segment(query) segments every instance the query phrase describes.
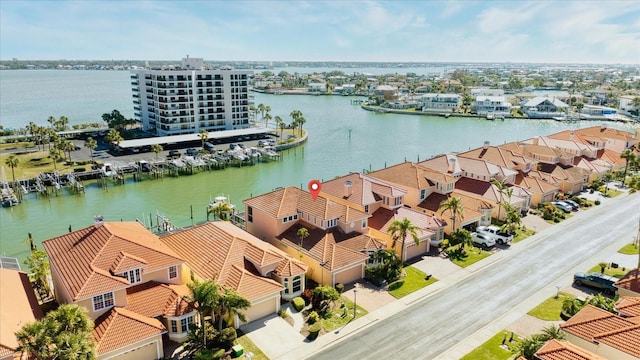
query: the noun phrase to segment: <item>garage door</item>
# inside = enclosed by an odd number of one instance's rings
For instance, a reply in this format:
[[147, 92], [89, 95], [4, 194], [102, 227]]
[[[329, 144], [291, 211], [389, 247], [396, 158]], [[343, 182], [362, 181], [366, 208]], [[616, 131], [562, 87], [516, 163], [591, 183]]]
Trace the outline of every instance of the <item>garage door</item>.
[[407, 246], [405, 254], [405, 261], [412, 258], [422, 255], [428, 251], [429, 241], [430, 240], [424, 240], [426, 241], [422, 241], [419, 245], [414, 244], [416, 243], [411, 243], [411, 244]]
[[153, 342], [145, 345], [136, 349], [122, 354], [110, 359], [125, 360], [153, 360], [162, 358], [162, 354], [157, 354], [157, 343]]
[[278, 302], [276, 298], [273, 297], [258, 303], [252, 304], [251, 308], [248, 309], [245, 314], [247, 318], [248, 322], [251, 322], [261, 318], [272, 314], [277, 313], [277, 307], [276, 306]]
[[361, 279], [363, 275], [363, 266], [361, 263], [360, 265], [347, 269], [335, 274], [334, 281], [335, 281], [334, 285], [337, 283], [347, 284]]

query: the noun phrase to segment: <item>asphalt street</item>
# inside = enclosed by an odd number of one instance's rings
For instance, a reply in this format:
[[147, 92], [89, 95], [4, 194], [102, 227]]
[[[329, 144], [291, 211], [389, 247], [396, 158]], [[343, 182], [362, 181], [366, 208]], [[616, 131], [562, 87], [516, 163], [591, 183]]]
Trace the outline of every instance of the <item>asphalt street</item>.
[[636, 233], [640, 212], [640, 198], [635, 194], [577, 214], [573, 218], [554, 226], [538, 236], [527, 240], [525, 246], [474, 272], [467, 277], [425, 298], [418, 300], [403, 310], [354, 334], [310, 358], [318, 359], [433, 359], [473, 334], [495, 319], [501, 317], [543, 288], [556, 285], [564, 274], [600, 252], [616, 240]]

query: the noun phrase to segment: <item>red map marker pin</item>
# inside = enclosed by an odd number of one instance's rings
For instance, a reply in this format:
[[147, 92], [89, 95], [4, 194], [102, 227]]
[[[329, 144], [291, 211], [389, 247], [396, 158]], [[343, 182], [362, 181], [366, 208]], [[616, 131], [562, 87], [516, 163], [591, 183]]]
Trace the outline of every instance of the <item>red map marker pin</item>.
[[311, 180], [308, 184], [308, 189], [311, 194], [314, 201], [316, 200], [321, 190], [322, 185], [320, 181], [316, 180]]

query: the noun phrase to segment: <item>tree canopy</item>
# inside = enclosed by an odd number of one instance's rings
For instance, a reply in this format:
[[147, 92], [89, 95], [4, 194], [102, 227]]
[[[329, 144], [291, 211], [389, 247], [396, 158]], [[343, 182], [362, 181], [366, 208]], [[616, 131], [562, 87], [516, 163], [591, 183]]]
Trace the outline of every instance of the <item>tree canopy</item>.
[[111, 113], [104, 113], [102, 116], [103, 121], [107, 122], [108, 127], [116, 130], [125, 129], [129, 126], [135, 124], [136, 120], [132, 119], [128, 119], [123, 116], [118, 110], [114, 109]]

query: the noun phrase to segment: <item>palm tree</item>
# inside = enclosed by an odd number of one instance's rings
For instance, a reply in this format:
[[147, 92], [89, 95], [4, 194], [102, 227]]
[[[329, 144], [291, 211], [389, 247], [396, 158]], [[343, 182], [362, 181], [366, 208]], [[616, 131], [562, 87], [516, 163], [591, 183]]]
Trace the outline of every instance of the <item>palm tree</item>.
[[285, 129], [287, 126], [285, 122], [281, 120], [281, 122], [280, 122], [278, 127], [280, 128], [280, 133], [281, 131], [280, 138], [282, 140], [284, 128]]
[[51, 128], [55, 129], [55, 125], [57, 121], [57, 119], [53, 116], [49, 116], [47, 120], [50, 124]]
[[621, 158], [626, 160], [625, 164], [625, 168], [623, 178], [623, 186], [624, 186], [628, 169], [629, 162], [635, 158], [635, 155], [631, 149], [626, 149], [621, 153], [620, 158]]
[[571, 296], [568, 296], [563, 300], [561, 312], [565, 315], [569, 317], [573, 316], [574, 315], [581, 310], [584, 306], [584, 304], [576, 298]]
[[261, 103], [261, 104], [258, 105], [256, 109], [257, 109], [257, 111], [261, 113], [261, 119], [264, 118], [265, 106], [265, 105]]
[[16, 334], [18, 342], [17, 350], [31, 359], [51, 360], [56, 359], [67, 359], [88, 360], [96, 358], [95, 347], [92, 332], [94, 323], [88, 316], [85, 308], [70, 304], [64, 304], [57, 309], [49, 313], [41, 320], [23, 326]]
[[48, 277], [50, 272], [49, 263], [46, 252], [42, 250], [34, 249], [30, 253], [28, 257], [24, 262], [29, 269], [32, 276], [32, 281], [36, 284], [40, 294], [45, 295], [42, 297], [48, 297], [50, 294], [50, 290], [48, 281]]
[[291, 110], [290, 116], [294, 121], [298, 119], [301, 115], [302, 117], [302, 112], [299, 110], [293, 110], [292, 112]]
[[419, 245], [419, 238], [417, 234], [418, 232], [422, 232], [422, 230], [405, 217], [401, 220], [395, 220], [391, 223], [387, 229], [387, 233], [391, 235], [393, 241], [392, 243], [392, 247], [395, 251], [396, 245], [399, 239], [401, 244], [401, 249], [400, 256], [401, 262], [404, 262], [404, 255], [405, 241], [408, 235], [412, 237], [416, 245]]
[[298, 125], [298, 121], [297, 119], [293, 121], [290, 125], [290, 126], [292, 129], [293, 134], [295, 134], [295, 129], [298, 127], [299, 123]]
[[534, 354], [543, 346], [545, 342], [540, 335], [535, 334], [530, 337], [524, 339], [516, 345], [513, 351], [519, 356], [521, 356], [528, 360], [534, 360]]
[[506, 183], [506, 178], [501, 181], [500, 181], [494, 178], [492, 178], [490, 182], [496, 187], [500, 195], [500, 200], [498, 206], [498, 214], [497, 219], [500, 220], [501, 207], [504, 202], [504, 196], [505, 192], [508, 188], [507, 184]]
[[61, 151], [58, 147], [54, 147], [48, 152], [50, 153], [50, 157], [52, 158], [54, 166], [54, 170], [57, 171], [57, 160], [58, 162], [61, 158]]
[[302, 249], [303, 245], [303, 242], [305, 238], [309, 237], [309, 230], [304, 227], [298, 228], [297, 235], [300, 239], [300, 246]]
[[441, 210], [441, 214], [444, 214], [444, 212], [449, 211], [451, 214], [451, 218], [453, 222], [452, 225], [452, 232], [454, 232], [456, 228], [456, 220], [458, 219], [463, 220], [464, 218], [463, 208], [460, 197], [451, 197], [447, 200], [443, 200], [440, 205], [438, 210]]
[[205, 316], [211, 313], [212, 321], [213, 322], [215, 318], [214, 310], [218, 306], [221, 297], [220, 295], [219, 286], [212, 280], [201, 282], [196, 279], [187, 285], [191, 292], [192, 293], [186, 297], [193, 305], [196, 310], [199, 314], [200, 321], [200, 325], [203, 330], [203, 343], [206, 348], [206, 341], [207, 337], [206, 335]]
[[158, 154], [164, 150], [161, 144], [155, 144], [151, 146], [151, 150], [155, 153], [156, 163], [158, 160]]
[[540, 334], [543, 339], [543, 340], [547, 341], [553, 339], [555, 339], [562, 340], [566, 338], [566, 336], [559, 326], [555, 325], [550, 325], [550, 326], [543, 328], [541, 334]]
[[75, 146], [73, 142], [70, 140], [65, 140], [63, 144], [64, 148], [63, 148], [68, 154], [67, 162], [71, 162], [71, 151], [75, 150]]
[[248, 321], [244, 313], [240, 312], [240, 310], [246, 310], [251, 306], [251, 302], [230, 288], [226, 288], [220, 299], [219, 304], [220, 316], [218, 317], [219, 321], [219, 326], [218, 330], [222, 330], [222, 321], [224, 316], [227, 315], [228, 326], [233, 326], [235, 315], [237, 315], [239, 320], [243, 322]]
[[59, 120], [56, 123], [56, 130], [61, 131], [63, 131], [67, 129], [67, 126], [69, 122], [69, 119], [65, 116], [61, 116]]
[[268, 128], [268, 123], [272, 118], [272, 117], [268, 111], [263, 118], [265, 121], [265, 128]]
[[297, 120], [297, 121], [300, 126], [300, 136], [302, 136], [302, 127], [305, 122], [306, 124], [306, 119], [302, 116], [300, 116]]
[[11, 168], [13, 181], [15, 184], [16, 179], [15, 178], [15, 170], [14, 172], [15, 167], [17, 167], [19, 163], [19, 158], [14, 154], [10, 154], [5, 161], [6, 166], [7, 165]]
[[201, 129], [198, 135], [201, 140], [201, 147], [204, 148], [204, 143], [208, 138], [208, 131], [204, 129]]
[[119, 146], [120, 142], [124, 140], [119, 131], [115, 129], [111, 129], [108, 133], [105, 138], [105, 140], [115, 146]]
[[616, 301], [612, 299], [610, 299], [604, 296], [600, 293], [596, 295], [588, 298], [586, 302], [591, 305], [595, 306], [606, 311], [611, 312], [613, 313], [614, 311]]
[[223, 202], [218, 202], [216, 206], [209, 208], [208, 212], [214, 214], [214, 217], [217, 217], [218, 219], [226, 221], [229, 220], [229, 215], [232, 211], [231, 205], [229, 203]]
[[90, 150], [90, 152], [92, 163], [93, 161], [93, 152], [94, 150], [97, 146], [97, 141], [91, 137], [88, 137], [86, 141], [85, 142], [84, 146]]

